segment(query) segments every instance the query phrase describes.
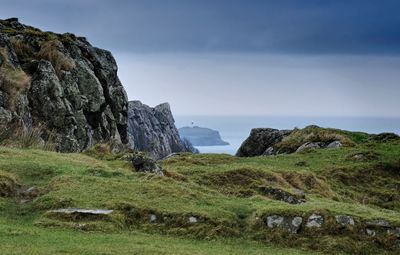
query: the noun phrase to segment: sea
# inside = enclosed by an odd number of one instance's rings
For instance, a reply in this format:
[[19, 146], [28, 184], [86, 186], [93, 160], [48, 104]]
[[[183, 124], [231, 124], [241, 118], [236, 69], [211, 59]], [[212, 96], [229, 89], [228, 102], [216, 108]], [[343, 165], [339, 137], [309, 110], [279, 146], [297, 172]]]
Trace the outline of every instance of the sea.
[[400, 135], [400, 118], [360, 117], [298, 117], [256, 116], [175, 116], [175, 123], [178, 128], [186, 126], [191, 126], [193, 121], [195, 126], [205, 127], [218, 130], [223, 140], [229, 142], [229, 145], [223, 146], [197, 146], [196, 148], [202, 153], [224, 153], [234, 155], [242, 143], [249, 135], [252, 128], [268, 128], [285, 129], [302, 128], [309, 125], [317, 125], [321, 127], [326, 127], [335, 128], [353, 131], [361, 131], [373, 134], [385, 132], [392, 132]]

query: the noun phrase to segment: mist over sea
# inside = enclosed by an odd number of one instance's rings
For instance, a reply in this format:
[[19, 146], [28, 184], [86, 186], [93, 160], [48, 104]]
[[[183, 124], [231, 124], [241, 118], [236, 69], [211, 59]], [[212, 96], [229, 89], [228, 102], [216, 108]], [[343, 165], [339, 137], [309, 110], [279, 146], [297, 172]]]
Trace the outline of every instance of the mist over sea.
[[264, 116], [175, 116], [176, 126], [179, 128], [185, 126], [190, 126], [192, 121], [196, 126], [205, 127], [217, 130], [220, 132], [222, 139], [230, 143], [230, 145], [224, 146], [201, 146], [197, 147], [201, 153], [222, 153], [235, 154], [240, 145], [248, 136], [252, 128], [264, 127], [280, 129], [292, 129], [295, 127], [302, 128], [308, 125], [314, 124], [323, 127], [338, 128], [353, 131], [361, 131], [369, 133], [373, 133], [392, 132], [400, 134], [400, 118], [383, 118], [361, 117], [286, 117]]

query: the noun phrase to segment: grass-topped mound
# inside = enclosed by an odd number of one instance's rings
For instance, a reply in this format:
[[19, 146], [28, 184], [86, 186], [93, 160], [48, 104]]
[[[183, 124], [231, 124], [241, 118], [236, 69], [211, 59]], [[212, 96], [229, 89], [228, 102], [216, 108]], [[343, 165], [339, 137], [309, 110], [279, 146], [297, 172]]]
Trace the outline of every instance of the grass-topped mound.
[[2, 171], [0, 171], [0, 197], [11, 197], [15, 196], [17, 192], [18, 184], [16, 179], [12, 174]]
[[[298, 148], [304, 144], [309, 143], [320, 143], [323, 145], [327, 145], [331, 143], [336, 141], [340, 142], [343, 146], [354, 146], [356, 142], [362, 141], [366, 138], [362, 138], [357, 137], [357, 135], [362, 136], [362, 133], [354, 134], [349, 132], [347, 133], [340, 130], [327, 128], [323, 128], [316, 126], [309, 126], [303, 129], [295, 129], [287, 136], [283, 138], [283, 140], [276, 145], [278, 151], [290, 153], [295, 152]], [[363, 134], [367, 137], [369, 134]]]
[[[181, 246], [168, 247], [164, 254], [175, 254], [184, 249], [192, 250], [186, 244], [201, 246], [202, 240], [210, 240], [220, 248], [208, 250], [210, 254], [224, 254], [221, 249], [233, 254], [231, 240], [244, 244], [254, 242], [254, 249], [271, 254], [290, 253], [287, 248], [305, 249], [307, 254], [312, 254], [311, 250], [335, 254], [398, 254], [400, 218], [399, 190], [400, 184], [400, 145], [395, 139], [385, 142], [368, 139], [337, 149], [311, 150], [306, 152], [264, 157], [240, 158], [227, 155], [185, 153], [173, 156], [160, 162], [164, 176], [149, 173], [137, 172], [124, 154], [113, 154], [111, 145], [99, 145], [84, 153], [65, 154], [41, 150], [0, 147], [0, 183], [3, 190], [10, 190], [17, 184], [21, 191], [34, 186], [39, 192], [32, 200], [24, 201], [19, 197], [1, 196], [0, 207], [4, 209], [0, 215], [0, 221], [7, 226], [16, 226], [17, 235], [12, 238], [6, 227], [1, 229], [9, 249], [26, 239], [37, 241], [50, 236], [79, 235], [85, 230], [88, 240], [105, 236], [148, 242], [158, 239], [160, 235], [176, 240], [184, 237]], [[45, 252], [55, 248], [49, 238], [40, 249]], [[98, 249], [87, 244], [80, 248], [88, 250], [87, 254], [95, 254]], [[107, 211], [106, 215], [90, 214], [95, 209]], [[29, 252], [40, 248], [33, 246], [24, 250], [18, 245], [20, 251]], [[112, 251], [129, 252], [113, 246]], [[237, 250], [247, 254], [246, 247]], [[271, 244], [280, 246], [274, 251]], [[150, 252], [143, 247], [143, 254]], [[302, 254], [297, 250], [294, 254]]]

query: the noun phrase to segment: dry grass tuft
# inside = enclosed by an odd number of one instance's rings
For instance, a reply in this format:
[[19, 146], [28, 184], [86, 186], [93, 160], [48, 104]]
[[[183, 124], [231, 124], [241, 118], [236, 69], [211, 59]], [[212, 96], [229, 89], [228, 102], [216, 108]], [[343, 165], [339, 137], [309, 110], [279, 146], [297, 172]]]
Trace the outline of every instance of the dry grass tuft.
[[60, 76], [61, 70], [65, 70], [68, 71], [72, 70], [75, 66], [73, 59], [61, 52], [62, 44], [59, 40], [53, 40], [42, 43], [40, 50], [37, 54], [37, 57], [43, 59], [50, 61], [58, 76]]
[[11, 110], [15, 109], [16, 100], [18, 95], [25, 92], [29, 90], [31, 82], [31, 77], [25, 73], [22, 69], [15, 68], [9, 63], [6, 49], [0, 47], [0, 56], [1, 60], [0, 73], [0, 88], [8, 94], [9, 98], [9, 106]]
[[11, 37], [10, 40], [11, 43], [14, 51], [20, 60], [23, 59], [25, 59], [33, 57], [34, 55], [32, 48], [28, 46], [29, 45], [22, 40], [16, 37]]
[[53, 151], [55, 150], [55, 144], [54, 142], [55, 138], [52, 132], [49, 133], [44, 126], [40, 125], [33, 127], [24, 127], [18, 124], [11, 124], [0, 127], [0, 145], [9, 147], [22, 148], [39, 149]]

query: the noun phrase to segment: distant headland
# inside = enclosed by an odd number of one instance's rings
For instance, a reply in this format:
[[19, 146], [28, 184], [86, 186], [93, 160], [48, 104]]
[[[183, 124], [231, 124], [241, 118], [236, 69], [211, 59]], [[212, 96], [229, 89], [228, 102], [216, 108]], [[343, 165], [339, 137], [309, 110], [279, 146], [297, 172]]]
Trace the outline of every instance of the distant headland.
[[190, 141], [194, 146], [216, 146], [229, 145], [229, 143], [223, 140], [222, 139], [219, 132], [216, 130], [211, 129], [197, 126], [189, 127], [184, 127], [178, 129], [179, 133], [182, 139], [186, 139]]

